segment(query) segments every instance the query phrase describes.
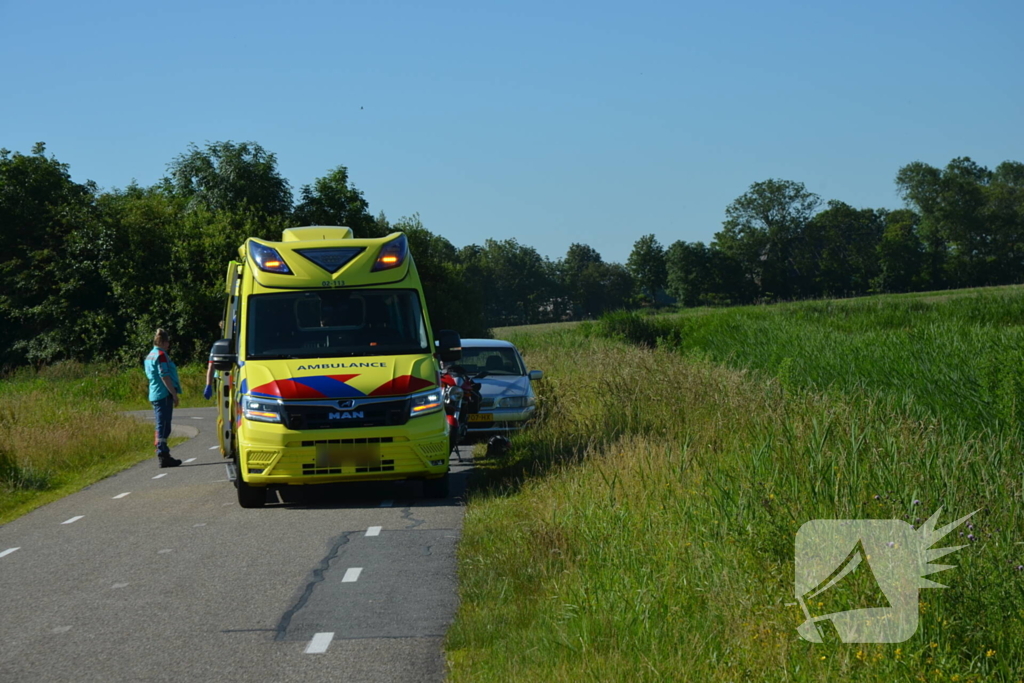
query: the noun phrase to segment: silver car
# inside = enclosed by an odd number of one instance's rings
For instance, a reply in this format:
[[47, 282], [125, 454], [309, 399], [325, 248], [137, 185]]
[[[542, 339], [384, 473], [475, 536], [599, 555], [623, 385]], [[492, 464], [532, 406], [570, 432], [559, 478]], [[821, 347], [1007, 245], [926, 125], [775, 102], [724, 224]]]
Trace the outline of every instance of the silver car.
[[473, 434], [508, 432], [522, 429], [534, 415], [536, 399], [531, 382], [542, 378], [543, 374], [540, 370], [527, 371], [524, 363], [516, 347], [508, 341], [485, 339], [462, 339], [462, 357], [458, 364], [463, 367], [470, 376], [482, 371], [488, 372], [485, 378], [474, 380], [481, 384], [482, 401], [479, 414], [468, 415], [468, 433]]

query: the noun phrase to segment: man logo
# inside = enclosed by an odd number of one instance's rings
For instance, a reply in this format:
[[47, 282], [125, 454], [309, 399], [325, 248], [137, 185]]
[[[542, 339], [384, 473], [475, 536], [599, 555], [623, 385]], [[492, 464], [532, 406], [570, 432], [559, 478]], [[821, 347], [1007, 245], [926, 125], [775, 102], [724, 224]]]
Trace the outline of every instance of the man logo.
[[342, 410], [349, 410], [355, 406], [355, 399], [343, 399], [338, 402], [338, 408]]
[[897, 643], [906, 641], [917, 631], [919, 614], [919, 589], [946, 587], [922, 577], [953, 567], [930, 562], [965, 546], [930, 549], [933, 545], [973, 515], [972, 513], [936, 530], [939, 509], [918, 529], [901, 520], [813, 520], [804, 524], [797, 533], [795, 547], [795, 594], [806, 619], [796, 629], [803, 639], [813, 642], [823, 642], [823, 635], [834, 633], [843, 643]]
[[329, 413], [328, 416], [330, 420], [351, 419], [360, 419], [364, 418], [364, 411], [346, 411], [348, 412]]

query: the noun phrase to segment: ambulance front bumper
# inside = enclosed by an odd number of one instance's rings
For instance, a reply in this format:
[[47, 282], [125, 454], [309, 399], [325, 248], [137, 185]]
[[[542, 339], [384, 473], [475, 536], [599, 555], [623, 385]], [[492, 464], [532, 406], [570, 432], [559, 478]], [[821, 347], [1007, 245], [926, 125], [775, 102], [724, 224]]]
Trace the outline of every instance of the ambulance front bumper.
[[247, 483], [255, 485], [296, 485], [359, 481], [371, 481], [436, 478], [448, 472], [449, 460], [447, 425], [443, 412], [413, 418], [400, 427], [378, 427], [306, 430], [290, 430], [281, 425], [243, 420], [239, 436], [240, 474]]

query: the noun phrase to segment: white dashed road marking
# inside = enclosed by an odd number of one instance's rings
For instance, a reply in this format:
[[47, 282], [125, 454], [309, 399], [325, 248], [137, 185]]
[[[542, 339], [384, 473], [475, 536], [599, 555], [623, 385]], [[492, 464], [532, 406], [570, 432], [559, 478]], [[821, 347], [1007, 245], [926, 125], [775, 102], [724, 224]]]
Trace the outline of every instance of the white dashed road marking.
[[56, 634], [61, 634], [66, 633], [71, 630], [72, 626], [61, 626], [51, 630], [51, 633]]
[[162, 473], [153, 477], [153, 479], [158, 479], [163, 477], [166, 476], [166, 473]]
[[14, 552], [20, 549], [20, 547], [13, 547], [15, 548], [10, 548], [3, 551], [0, 551], [0, 558], [1, 558]]
[[347, 568], [341, 582], [356, 582], [361, 574], [362, 568], [360, 567]]
[[208, 449], [210, 450], [215, 450], [219, 449], [219, 446], [213, 446]]
[[198, 458], [191, 458], [183, 461], [185, 462], [183, 463], [189, 463], [194, 461]]
[[191, 420], [192, 419], [194, 419], [201, 420], [205, 418], [197, 416], [192, 416]]
[[382, 526], [372, 526], [367, 529], [365, 536], [378, 536], [382, 530]]
[[125, 492], [113, 497], [113, 499], [121, 499], [129, 495], [131, 493], [129, 492]]
[[314, 635], [307, 647], [304, 653], [311, 654], [317, 654], [326, 652], [334, 636], [334, 632], [322, 632]]
[[79, 515], [71, 518], [61, 523], [63, 525], [70, 524], [75, 522], [83, 518], [84, 517], [83, 515]]
[[393, 500], [384, 500], [380, 505], [380, 507], [391, 507], [393, 504]]
[[112, 585], [112, 589], [118, 589], [127, 587], [130, 584], [126, 583], [116, 583]]

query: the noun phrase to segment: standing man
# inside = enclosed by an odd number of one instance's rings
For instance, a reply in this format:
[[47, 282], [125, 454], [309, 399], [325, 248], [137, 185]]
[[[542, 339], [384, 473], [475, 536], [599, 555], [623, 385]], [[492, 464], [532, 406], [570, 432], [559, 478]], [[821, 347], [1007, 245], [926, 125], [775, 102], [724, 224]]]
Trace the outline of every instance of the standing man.
[[145, 373], [149, 381], [149, 399], [154, 407], [155, 417], [155, 446], [160, 468], [180, 466], [181, 461], [172, 457], [167, 443], [170, 433], [173, 408], [178, 406], [181, 387], [176, 367], [167, 354], [171, 342], [168, 333], [160, 327], [155, 333], [153, 342], [154, 346], [144, 362]]

